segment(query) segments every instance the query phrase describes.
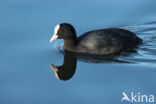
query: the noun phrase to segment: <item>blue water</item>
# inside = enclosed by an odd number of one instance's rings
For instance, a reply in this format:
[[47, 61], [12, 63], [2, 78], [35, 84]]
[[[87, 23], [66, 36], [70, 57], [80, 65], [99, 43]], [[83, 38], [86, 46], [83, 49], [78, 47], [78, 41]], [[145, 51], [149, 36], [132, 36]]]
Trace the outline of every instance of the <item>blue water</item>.
[[[156, 77], [156, 8], [156, 0], [129, 0], [131, 1], [120, 0], [116, 1], [112, 0], [81, 0], [77, 1], [69, 0], [67, 1], [53, 0], [2, 0], [0, 2], [0, 104], [68, 104], [84, 104], [88, 103], [93, 104], [97, 103], [100, 104], [121, 104], [122, 92], [126, 92], [129, 95], [132, 91], [136, 93], [140, 92], [142, 94], [152, 94], [156, 96], [156, 85], [155, 81]], [[115, 27], [127, 29], [136, 33], [139, 37], [143, 39], [143, 43], [135, 49], [138, 52], [126, 53], [113, 58], [116, 60], [125, 61], [130, 63], [117, 62], [105, 60], [101, 62], [93, 61], [87, 61], [78, 56], [76, 71], [72, 78], [66, 81], [58, 80], [50, 66], [51, 63], [57, 66], [62, 65], [64, 58], [64, 53], [61, 52], [62, 48], [62, 43], [57, 41], [53, 44], [48, 43], [53, 33], [54, 25], [64, 22], [68, 22], [74, 25], [77, 31], [78, 36], [87, 31], [97, 29]]]

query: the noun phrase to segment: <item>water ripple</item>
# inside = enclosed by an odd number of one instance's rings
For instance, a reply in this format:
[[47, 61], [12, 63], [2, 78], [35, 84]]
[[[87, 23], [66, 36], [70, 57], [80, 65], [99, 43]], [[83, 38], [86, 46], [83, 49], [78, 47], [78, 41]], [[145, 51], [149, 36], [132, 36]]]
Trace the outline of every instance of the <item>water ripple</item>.
[[137, 50], [138, 54], [137, 54], [132, 57], [127, 57], [123, 58], [123, 60], [126, 59], [129, 61], [134, 62], [148, 64], [152, 64], [156, 65], [156, 21], [155, 21], [153, 22], [152, 22], [140, 25], [133, 26], [121, 27], [122, 28], [127, 29], [134, 32], [135, 33], [141, 38], [143, 39], [143, 44], [140, 45]]

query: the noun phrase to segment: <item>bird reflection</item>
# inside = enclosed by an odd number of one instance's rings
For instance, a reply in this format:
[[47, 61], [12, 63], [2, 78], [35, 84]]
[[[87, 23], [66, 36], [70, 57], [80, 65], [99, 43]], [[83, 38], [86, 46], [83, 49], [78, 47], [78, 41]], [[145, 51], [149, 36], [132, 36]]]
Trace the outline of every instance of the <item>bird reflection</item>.
[[125, 57], [128, 56], [133, 53], [137, 53], [137, 51], [130, 51], [125, 53], [127, 54], [122, 54], [115, 56], [101, 56], [89, 55], [85, 54], [87, 55], [81, 54], [83, 55], [67, 51], [63, 52], [65, 53], [64, 56], [64, 60], [63, 65], [57, 66], [56, 66], [52, 64], [50, 64], [50, 65], [52, 69], [55, 73], [55, 76], [60, 80], [67, 80], [71, 79], [75, 72], [77, 64], [77, 56], [79, 60], [91, 63], [109, 63], [107, 62], [113, 63], [111, 62], [116, 63], [133, 63], [135, 62], [127, 61], [123, 60], [125, 59], [118, 60], [120, 59], [114, 59], [117, 57], [121, 56], [121, 55]]
[[51, 67], [55, 73], [55, 76], [60, 80], [69, 80], [74, 74], [76, 69], [77, 63], [77, 58], [76, 54], [68, 51], [65, 51], [64, 57], [64, 61], [63, 65], [59, 66], [55, 66], [52, 64], [50, 64]]

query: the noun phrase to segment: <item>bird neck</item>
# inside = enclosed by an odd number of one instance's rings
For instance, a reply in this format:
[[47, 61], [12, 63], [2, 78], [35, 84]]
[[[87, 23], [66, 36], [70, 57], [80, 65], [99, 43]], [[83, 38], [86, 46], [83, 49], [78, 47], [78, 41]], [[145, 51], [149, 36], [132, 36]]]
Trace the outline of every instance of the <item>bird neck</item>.
[[77, 39], [75, 38], [76, 39], [64, 40], [64, 49], [68, 51], [74, 52], [76, 49]]

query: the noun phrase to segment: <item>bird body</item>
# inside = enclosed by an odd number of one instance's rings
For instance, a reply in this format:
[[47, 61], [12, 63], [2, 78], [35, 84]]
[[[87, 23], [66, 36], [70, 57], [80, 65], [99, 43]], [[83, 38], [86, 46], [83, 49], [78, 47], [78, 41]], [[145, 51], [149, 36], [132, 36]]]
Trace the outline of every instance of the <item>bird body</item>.
[[103, 29], [91, 31], [87, 32], [83, 34], [79, 37], [77, 37], [76, 32], [73, 26], [69, 24], [65, 23], [64, 23], [56, 26], [54, 36], [51, 38], [51, 42], [56, 39], [58, 38], [60, 39], [64, 39], [64, 48], [65, 50], [77, 53], [81, 53], [97, 55], [110, 55], [118, 53], [124, 50], [126, 50], [135, 46], [142, 42], [142, 40], [134, 34], [134, 33], [127, 30], [114, 28], [108, 29]]

